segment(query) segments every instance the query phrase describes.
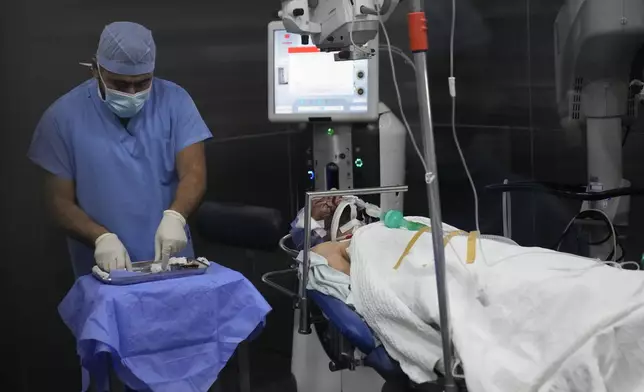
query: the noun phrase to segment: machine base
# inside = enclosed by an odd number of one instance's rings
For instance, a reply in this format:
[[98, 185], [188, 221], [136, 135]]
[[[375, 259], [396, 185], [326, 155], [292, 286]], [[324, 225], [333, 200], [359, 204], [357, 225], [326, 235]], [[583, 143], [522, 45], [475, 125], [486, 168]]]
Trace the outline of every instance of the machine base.
[[293, 336], [292, 373], [295, 378], [299, 392], [348, 392], [381, 391], [385, 382], [373, 369], [365, 367], [357, 367], [355, 371], [344, 370], [335, 372], [329, 370], [330, 360], [321, 344], [316, 332], [310, 335], [302, 335], [298, 333], [299, 311], [296, 309]]

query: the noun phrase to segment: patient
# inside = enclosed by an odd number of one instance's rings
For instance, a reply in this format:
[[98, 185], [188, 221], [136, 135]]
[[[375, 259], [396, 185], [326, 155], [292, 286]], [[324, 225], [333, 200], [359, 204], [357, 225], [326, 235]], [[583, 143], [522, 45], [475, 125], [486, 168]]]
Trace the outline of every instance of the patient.
[[[465, 370], [468, 388], [473, 391], [516, 391], [520, 390], [581, 392], [618, 391], [641, 391], [644, 379], [641, 369], [644, 364], [644, 335], [635, 332], [644, 329], [644, 275], [640, 272], [627, 271], [607, 266], [594, 260], [540, 248], [526, 248], [489, 239], [479, 239], [472, 264], [464, 262], [468, 252], [468, 236], [453, 237], [445, 249], [451, 325], [454, 349]], [[432, 266], [433, 242], [431, 236], [421, 235], [398, 269], [394, 267], [415, 233], [388, 229], [382, 225], [369, 225], [361, 229], [347, 242], [325, 242], [329, 238], [321, 238], [312, 251], [325, 259], [330, 267], [350, 277], [348, 283], [328, 276], [314, 269], [310, 275], [317, 285], [335, 284], [339, 289], [321, 291], [345, 294], [347, 286], [351, 296], [332, 295], [341, 300], [345, 297], [369, 326], [390, 355], [413, 382], [420, 384], [436, 378], [433, 365], [439, 368], [442, 355], [440, 333], [432, 326], [440, 321], [435, 270]], [[428, 218], [418, 218], [422, 224], [431, 225]], [[444, 225], [444, 231], [457, 231], [452, 226]]]

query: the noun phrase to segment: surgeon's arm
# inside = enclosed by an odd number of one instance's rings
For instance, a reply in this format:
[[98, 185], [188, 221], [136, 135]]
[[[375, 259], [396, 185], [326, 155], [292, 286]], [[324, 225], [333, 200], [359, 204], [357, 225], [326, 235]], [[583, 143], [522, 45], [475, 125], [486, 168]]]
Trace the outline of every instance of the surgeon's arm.
[[200, 142], [191, 145], [185, 148], [178, 153], [176, 159], [176, 165], [179, 181], [175, 199], [170, 208], [187, 218], [191, 215], [198, 206], [204, 196], [206, 189], [206, 165], [204, 143]]
[[76, 202], [74, 181], [58, 177], [48, 173], [46, 180], [46, 189], [51, 210], [58, 224], [73, 237], [93, 247], [97, 238], [104, 234], [108, 233], [108, 230], [96, 223], [78, 206]]

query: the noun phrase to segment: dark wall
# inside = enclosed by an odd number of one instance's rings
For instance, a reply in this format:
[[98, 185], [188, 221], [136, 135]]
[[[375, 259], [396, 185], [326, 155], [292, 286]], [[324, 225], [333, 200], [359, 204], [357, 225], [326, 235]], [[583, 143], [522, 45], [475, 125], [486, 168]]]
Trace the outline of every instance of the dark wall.
[[[582, 135], [560, 130], [555, 100], [553, 24], [563, 0], [534, 1], [474, 0], [458, 0], [457, 5], [457, 28], [455, 40], [455, 73], [457, 80], [457, 97], [456, 123], [459, 138], [479, 193], [481, 205], [481, 227], [484, 232], [501, 234], [501, 196], [484, 191], [486, 185], [508, 180], [526, 180], [535, 179], [579, 183], [585, 183], [585, 149]], [[474, 229], [474, 209], [471, 191], [453, 140], [451, 126], [451, 101], [448, 91], [451, 0], [427, 1], [430, 50], [428, 59], [444, 220], [465, 229]], [[541, 195], [515, 194], [513, 198], [513, 237], [524, 245], [551, 245], [579, 206]], [[418, 159], [410, 154], [408, 158], [408, 183], [413, 188], [408, 198], [409, 213], [426, 213], [427, 209], [422, 185], [423, 175]], [[413, 120], [418, 131], [412, 69], [399, 63], [397, 70], [403, 86], [406, 111]], [[381, 60], [381, 99], [393, 107], [397, 107], [388, 64]], [[406, 47], [405, 13], [399, 13], [388, 24], [394, 43], [402, 48]]]
[[[41, 113], [55, 99], [90, 76], [88, 70], [76, 64], [91, 59], [103, 25], [116, 20], [135, 20], [153, 29], [159, 50], [157, 75], [178, 82], [190, 92], [215, 137], [207, 146], [209, 175], [208, 199], [274, 207], [290, 218], [298, 207], [301, 190], [298, 185], [303, 166], [300, 156], [305, 137], [296, 130], [268, 123], [266, 116], [266, 26], [280, 1], [196, 1], [144, 0], [136, 1], [27, 0], [3, 3], [0, 13], [2, 34], [0, 54], [2, 110], [1, 143], [3, 242], [5, 260], [0, 265], [1, 304], [9, 316], [2, 318], [3, 353], [16, 367], [3, 370], [2, 381], [12, 385], [11, 391], [77, 390], [79, 374], [72, 337], [57, 316], [56, 307], [73, 282], [62, 234], [54, 228], [45, 211], [39, 172], [25, 157], [32, 133]], [[585, 149], [583, 135], [562, 131], [556, 114], [552, 25], [563, 0], [458, 0], [455, 69], [458, 87], [457, 130], [481, 197], [482, 228], [486, 232], [500, 232], [500, 197], [484, 192], [483, 186], [506, 179], [535, 179], [576, 183], [585, 183]], [[451, 137], [450, 102], [447, 89], [450, 0], [427, 0], [430, 44], [429, 67], [445, 221], [466, 229], [474, 228], [472, 197]], [[579, 206], [543, 196], [517, 195], [513, 201], [515, 238], [524, 245], [551, 245]], [[412, 189], [407, 198], [407, 213], [427, 214], [422, 171], [417, 158], [409, 153], [407, 181]], [[644, 133], [633, 132], [625, 149], [626, 175], [637, 186], [644, 187], [643, 169], [638, 156], [644, 146]], [[397, 70], [407, 116], [418, 135], [417, 107], [412, 70], [396, 59]], [[407, 50], [405, 10], [401, 7], [387, 25], [393, 44]], [[381, 57], [381, 100], [397, 109], [388, 60]], [[634, 218], [644, 213], [642, 204], [634, 200], [632, 208]], [[641, 253], [643, 247], [635, 242], [629, 245], [629, 255]], [[274, 344], [288, 345], [288, 333]], [[640, 222], [633, 220], [634, 231], [643, 232]]]

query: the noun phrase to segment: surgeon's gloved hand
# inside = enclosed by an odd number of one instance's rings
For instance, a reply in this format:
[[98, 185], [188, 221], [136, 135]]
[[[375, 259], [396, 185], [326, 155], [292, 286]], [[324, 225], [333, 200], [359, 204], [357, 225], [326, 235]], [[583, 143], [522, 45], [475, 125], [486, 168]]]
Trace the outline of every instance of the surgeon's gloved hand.
[[165, 210], [155, 236], [155, 260], [158, 261], [167, 259], [181, 251], [187, 246], [188, 242], [187, 236], [185, 231], [186, 219], [179, 213], [172, 210]]
[[111, 233], [107, 233], [98, 237], [95, 242], [95, 250], [94, 254], [96, 263], [103, 271], [108, 272], [115, 270], [126, 270], [130, 271], [132, 269], [130, 257], [125, 247], [116, 234]]

